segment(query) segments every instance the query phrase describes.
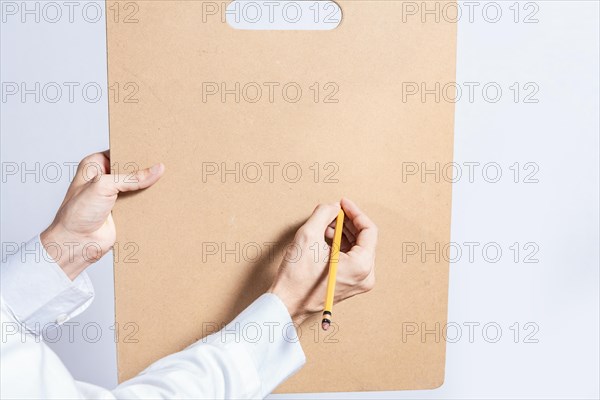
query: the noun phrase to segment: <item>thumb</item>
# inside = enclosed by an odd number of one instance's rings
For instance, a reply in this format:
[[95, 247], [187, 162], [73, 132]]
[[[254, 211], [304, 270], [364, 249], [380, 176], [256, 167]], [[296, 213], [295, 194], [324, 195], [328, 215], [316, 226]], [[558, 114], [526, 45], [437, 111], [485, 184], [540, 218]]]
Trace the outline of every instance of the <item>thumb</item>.
[[162, 163], [158, 163], [149, 168], [137, 171], [136, 173], [125, 174], [103, 175], [101, 178], [102, 186], [110, 188], [113, 193], [133, 191], [144, 189], [149, 187], [156, 183], [162, 176], [164, 174], [165, 168]]

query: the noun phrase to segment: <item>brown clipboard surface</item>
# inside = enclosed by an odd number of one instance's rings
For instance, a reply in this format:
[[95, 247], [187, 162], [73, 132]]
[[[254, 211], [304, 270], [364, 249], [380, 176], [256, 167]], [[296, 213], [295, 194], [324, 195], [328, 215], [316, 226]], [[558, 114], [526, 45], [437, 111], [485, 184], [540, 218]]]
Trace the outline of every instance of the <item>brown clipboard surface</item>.
[[[286, 245], [317, 203], [336, 201], [344, 195], [356, 201], [378, 225], [380, 233], [376, 264], [376, 288], [335, 307], [336, 332], [327, 336], [317, 329], [319, 315], [301, 326], [301, 341], [308, 361], [301, 371], [278, 388], [279, 392], [302, 392], [421, 389], [438, 387], [444, 380], [445, 342], [435, 334], [421, 335], [421, 329], [443, 329], [447, 317], [448, 261], [425, 251], [450, 242], [451, 186], [449, 180], [420, 175], [420, 169], [452, 163], [453, 149], [454, 103], [406, 95], [407, 83], [425, 84], [427, 89], [455, 80], [456, 56], [456, 24], [444, 20], [421, 22], [420, 16], [403, 19], [407, 7], [400, 1], [338, 1], [344, 15], [341, 24], [332, 31], [236, 31], [218, 17], [206, 18], [206, 2], [224, 6], [219, 1], [136, 1], [133, 9], [121, 2], [121, 15], [107, 14], [108, 81], [113, 90], [117, 84], [121, 94], [110, 103], [110, 137], [112, 165], [121, 171], [163, 161], [167, 173], [155, 187], [140, 193], [122, 196], [114, 210], [118, 234], [115, 256], [116, 319], [119, 325], [118, 356], [119, 381], [128, 379], [159, 358], [181, 349], [209, 333], [208, 327], [227, 322], [268, 288]], [[215, 83], [231, 90], [240, 84], [239, 103], [235, 94], [207, 96]], [[136, 22], [124, 23], [124, 16], [134, 10]], [[256, 85], [263, 87], [262, 99], [254, 102]], [[419, 168], [418, 175], [406, 175], [408, 165]], [[275, 88], [273, 102], [268, 96], [269, 85]], [[297, 102], [294, 92], [299, 86], [303, 92]]]

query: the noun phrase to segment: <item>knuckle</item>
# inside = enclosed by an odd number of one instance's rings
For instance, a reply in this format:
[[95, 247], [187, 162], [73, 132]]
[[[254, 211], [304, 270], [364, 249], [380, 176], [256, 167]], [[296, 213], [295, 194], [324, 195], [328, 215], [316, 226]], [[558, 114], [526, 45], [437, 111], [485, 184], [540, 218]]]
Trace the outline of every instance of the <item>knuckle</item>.
[[102, 176], [103, 172], [101, 161], [98, 157], [98, 154], [93, 154], [85, 157], [81, 160], [78, 166], [78, 173], [80, 174], [84, 181], [91, 181], [93, 182], [99, 179], [100, 176]]
[[372, 290], [374, 288], [375, 284], [375, 277], [373, 276], [369, 278], [364, 280], [361, 285], [361, 287], [364, 292], [368, 292]]
[[369, 276], [371, 272], [372, 268], [371, 264], [366, 264], [362, 266], [361, 271], [361, 275], [363, 280], [367, 279]]
[[327, 205], [323, 203], [320, 203], [316, 206], [315, 211], [318, 212], [324, 211], [327, 207]]
[[306, 226], [302, 226], [296, 233], [295, 237], [295, 241], [300, 244], [305, 244], [309, 242], [312, 235], [308, 228]]
[[364, 264], [359, 264], [355, 270], [354, 273], [354, 279], [357, 281], [361, 282], [367, 278], [369, 273], [369, 270], [368, 265], [366, 268]]
[[359, 264], [364, 268], [370, 270], [370, 268], [372, 264], [372, 258], [368, 252], [364, 251], [360, 253], [358, 260]]
[[357, 267], [356, 268], [356, 276], [355, 274], [356, 279], [361, 280], [361, 281], [367, 279], [371, 273], [374, 263], [372, 257], [371, 258], [367, 252], [362, 252], [357, 256], [356, 263]]
[[80, 161], [79, 166], [80, 168], [84, 168], [90, 165], [99, 166], [101, 163], [102, 159], [101, 159], [99, 154], [92, 154], [85, 157]]
[[94, 161], [95, 155], [95, 154], [85, 156], [80, 162], [79, 165], [80, 167], [84, 165]]
[[375, 238], [377, 239], [379, 235], [379, 229], [377, 225], [373, 224], [372, 228], [374, 233]]

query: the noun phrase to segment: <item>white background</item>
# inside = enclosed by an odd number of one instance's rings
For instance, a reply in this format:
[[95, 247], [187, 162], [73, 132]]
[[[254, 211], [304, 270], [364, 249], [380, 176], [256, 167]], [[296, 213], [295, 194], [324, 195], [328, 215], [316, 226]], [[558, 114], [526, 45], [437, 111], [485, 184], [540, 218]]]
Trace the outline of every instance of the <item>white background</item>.
[[[529, 6], [521, 1], [519, 21], [515, 23], [511, 2], [498, 2], [503, 13], [499, 23], [486, 22], [479, 2], [472, 23], [465, 14], [459, 21], [457, 82], [498, 82], [504, 93], [497, 103], [488, 102], [477, 89], [473, 103], [464, 96], [456, 104], [455, 161], [463, 166], [463, 176], [453, 187], [452, 241], [458, 243], [479, 242], [473, 263], [465, 254], [451, 266], [449, 320], [463, 327], [461, 338], [447, 346], [446, 383], [435, 391], [346, 394], [342, 397], [421, 398], [563, 398], [567, 397], [598, 398], [599, 394], [599, 120], [599, 4], [594, 1], [538, 1]], [[106, 77], [106, 50], [104, 16], [94, 24], [82, 19], [80, 2], [72, 24], [65, 15], [58, 23], [40, 22], [4, 14], [1, 30], [1, 82], [29, 83], [96, 82], [104, 88], [101, 100], [95, 103], [83, 100], [79, 89], [74, 102], [35, 102], [30, 95], [24, 103], [17, 95], [1, 101], [1, 154], [2, 160], [1, 227], [2, 243], [25, 241], [42, 230], [50, 223], [68, 185], [68, 168], [63, 167], [61, 179], [50, 183], [55, 174], [44, 165], [78, 162], [85, 155], [108, 148]], [[76, 378], [109, 387], [116, 384], [116, 358], [111, 326], [114, 322], [112, 257], [108, 256], [89, 269], [97, 293], [95, 302], [79, 319], [73, 344], [66, 334], [53, 346]], [[499, 163], [503, 175], [498, 183], [486, 182], [495, 174], [483, 175], [480, 166], [470, 183], [464, 162]], [[517, 81], [522, 89], [528, 81], [538, 86], [537, 103], [515, 102], [509, 86]], [[83, 340], [82, 326], [90, 321], [100, 325], [103, 335], [96, 344]], [[504, 253], [497, 263], [487, 262], [480, 250], [485, 243], [498, 243]], [[531, 241], [537, 246], [536, 263], [525, 263], [523, 245]], [[523, 165], [535, 162], [537, 183], [524, 183]], [[484, 335], [482, 325], [492, 322], [500, 326], [503, 335], [497, 343], [488, 342], [496, 335], [492, 328]], [[510, 166], [519, 161], [522, 173], [516, 183]], [[522, 249], [516, 263], [509, 245], [519, 242]], [[522, 21], [536, 6], [536, 24]], [[534, 325], [540, 329], [532, 336], [538, 343], [524, 343]], [[471, 341], [465, 323], [478, 322]], [[39, 162], [39, 174], [21, 175], [23, 167], [33, 170]], [[16, 175], [5, 175], [15, 162], [21, 171]], [[514, 323], [519, 323], [519, 343], [514, 343]]]

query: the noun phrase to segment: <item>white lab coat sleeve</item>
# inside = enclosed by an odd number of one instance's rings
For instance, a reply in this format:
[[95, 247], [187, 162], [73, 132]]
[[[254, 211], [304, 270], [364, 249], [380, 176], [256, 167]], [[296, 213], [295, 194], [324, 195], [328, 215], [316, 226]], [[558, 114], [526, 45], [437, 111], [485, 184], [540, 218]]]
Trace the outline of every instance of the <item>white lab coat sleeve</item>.
[[230, 323], [221, 330], [199, 341], [183, 350], [155, 362], [137, 376], [119, 385], [113, 392], [115, 398], [237, 398], [263, 398], [277, 386], [300, 369], [305, 362], [305, 358], [298, 336], [287, 309], [280, 299], [274, 294], [263, 294]]
[[59, 325], [78, 315], [90, 305], [94, 296], [94, 290], [88, 275], [84, 272], [72, 281], [45, 250], [38, 235], [20, 246], [5, 244], [3, 250], [0, 276], [1, 292], [8, 310], [27, 332], [38, 335], [49, 327]]

